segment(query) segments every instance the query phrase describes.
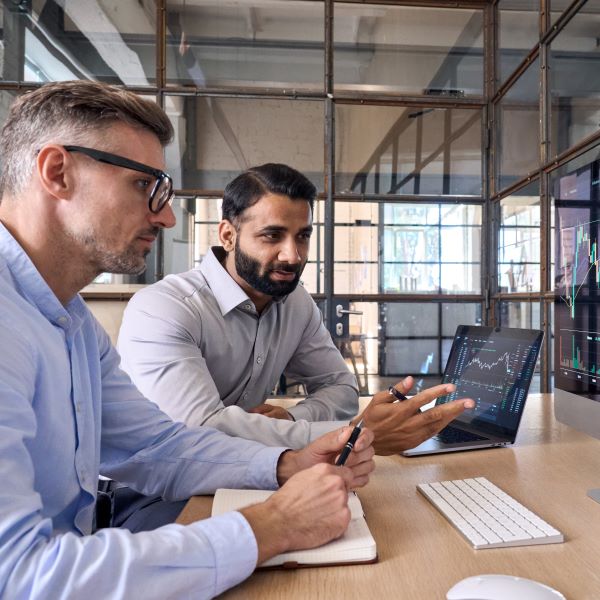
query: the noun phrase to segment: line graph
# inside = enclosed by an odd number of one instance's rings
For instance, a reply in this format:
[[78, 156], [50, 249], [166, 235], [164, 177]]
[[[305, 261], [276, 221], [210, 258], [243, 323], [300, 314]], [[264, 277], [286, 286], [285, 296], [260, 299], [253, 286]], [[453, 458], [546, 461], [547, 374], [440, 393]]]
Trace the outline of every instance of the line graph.
[[498, 359], [490, 363], [483, 361], [477, 356], [465, 365], [465, 369], [474, 366], [484, 370], [492, 371], [503, 362], [505, 365], [506, 373], [511, 373], [510, 361], [511, 357], [510, 352], [504, 352]]
[[[569, 309], [571, 319], [575, 319], [576, 309], [576, 300], [582, 289], [587, 284], [593, 284], [600, 289], [600, 273], [597, 236], [594, 240], [591, 231], [596, 224], [596, 230], [600, 221], [596, 220], [560, 228], [560, 266], [562, 270], [565, 293], [561, 297]], [[594, 270], [593, 280], [589, 275]]]

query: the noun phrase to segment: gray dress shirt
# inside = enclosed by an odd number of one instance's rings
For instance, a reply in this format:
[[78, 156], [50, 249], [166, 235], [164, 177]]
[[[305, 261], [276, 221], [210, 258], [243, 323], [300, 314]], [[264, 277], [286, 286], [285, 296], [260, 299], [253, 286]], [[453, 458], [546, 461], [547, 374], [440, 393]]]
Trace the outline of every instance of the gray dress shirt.
[[[298, 449], [320, 435], [344, 424], [358, 412], [358, 392], [355, 378], [348, 368], [323, 324], [321, 314], [311, 297], [301, 285], [283, 300], [270, 303], [260, 315], [247, 295], [230, 276], [216, 256], [224, 256], [223, 250], [218, 247], [210, 250], [198, 268], [179, 275], [171, 275], [135, 294], [125, 311], [118, 342], [123, 367], [143, 393], [174, 419], [192, 426], [205, 425], [217, 428], [231, 435], [259, 441], [271, 445], [284, 445]], [[282, 373], [307, 387], [308, 397], [289, 410], [297, 422], [270, 418], [245, 411], [264, 402], [271, 393]]]

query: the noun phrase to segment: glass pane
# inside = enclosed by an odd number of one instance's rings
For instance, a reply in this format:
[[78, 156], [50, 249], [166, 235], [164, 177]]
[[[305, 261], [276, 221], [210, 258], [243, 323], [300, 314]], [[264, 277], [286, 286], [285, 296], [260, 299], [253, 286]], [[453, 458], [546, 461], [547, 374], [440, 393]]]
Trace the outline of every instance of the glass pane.
[[538, 291], [540, 287], [540, 229], [541, 221], [539, 187], [539, 182], [535, 181], [500, 201], [500, 228], [498, 236], [499, 243], [498, 252], [498, 284], [501, 292], [523, 292]]
[[551, 152], [556, 155], [561, 153], [600, 128], [600, 59], [598, 44], [600, 37], [600, 0], [590, 0], [567, 24], [550, 45], [550, 66], [552, 142]]
[[336, 166], [335, 193], [384, 194], [470, 195], [481, 196], [482, 190], [481, 111], [464, 109], [420, 109], [392, 106], [340, 105], [336, 104]]
[[94, 79], [112, 83], [141, 86], [154, 84], [156, 67], [156, 6], [153, 0], [145, 2], [121, 2], [117, 0], [78, 2], [60, 2], [56, 0], [41, 0], [34, 2], [15, 2], [4, 0], [0, 5], [2, 17], [2, 45], [3, 55], [1, 79], [8, 81], [44, 82], [77, 79]]
[[334, 68], [336, 89], [349, 89], [367, 92], [392, 92], [459, 97], [483, 94], [483, 10], [477, 10], [347, 4], [336, 2], [334, 18]]
[[386, 338], [401, 337], [437, 336], [439, 331], [439, 305], [436, 303], [413, 303], [391, 302], [382, 304], [382, 333]]
[[170, 96], [166, 98], [166, 107], [176, 132], [175, 142], [169, 148], [167, 155], [167, 164], [174, 177], [175, 185], [177, 189], [221, 190], [242, 171], [249, 167], [270, 162], [286, 163], [302, 172], [322, 191], [324, 183], [323, 169], [324, 112], [322, 101], [281, 100], [241, 98], [186, 98]]
[[540, 0], [499, 0], [498, 5], [498, 46], [499, 50], [498, 61], [498, 84], [501, 85], [516, 69], [539, 41], [539, 25], [540, 21], [539, 12]]
[[324, 293], [324, 228], [323, 224], [324, 216], [324, 201], [317, 200], [314, 204], [313, 221], [313, 232], [311, 237], [308, 261], [302, 276], [301, 280], [306, 290], [311, 294]]
[[531, 64], [500, 101], [498, 109], [499, 117], [499, 155], [500, 159], [499, 170], [500, 175], [497, 186], [500, 191], [540, 167], [539, 94], [540, 66], [538, 58]]
[[220, 245], [217, 226], [221, 219], [221, 209], [222, 199], [196, 197], [195, 202], [194, 229], [194, 266], [198, 266], [210, 247]]
[[413, 339], [409, 340], [387, 339], [385, 345], [385, 369], [383, 375], [393, 375], [398, 376], [424, 374], [440, 374], [439, 359], [439, 345], [437, 339]]
[[323, 89], [324, 81], [324, 3], [295, 1], [271, 2], [252, 0], [237, 0], [233, 2], [218, 0], [190, 0], [182, 2], [168, 0], [167, 5], [167, 84], [203, 87], [251, 87]]
[[572, 0], [550, 0], [551, 15], [551, 24], [554, 24], [568, 6], [572, 4]]
[[[442, 335], [453, 337], [459, 325], [482, 325], [482, 307], [480, 303], [442, 303]], [[443, 364], [446, 364], [444, 359]]]
[[176, 273], [180, 273], [190, 269], [195, 265], [194, 246], [194, 236], [196, 203], [194, 199], [177, 198], [173, 201], [172, 208], [176, 218], [176, 223], [174, 227], [163, 231], [164, 249], [164, 264], [165, 274]]
[[[335, 205], [334, 280], [335, 293], [476, 293], [480, 290], [481, 222], [481, 207], [470, 205], [348, 203], [337, 201]], [[381, 224], [379, 214], [384, 218]]]

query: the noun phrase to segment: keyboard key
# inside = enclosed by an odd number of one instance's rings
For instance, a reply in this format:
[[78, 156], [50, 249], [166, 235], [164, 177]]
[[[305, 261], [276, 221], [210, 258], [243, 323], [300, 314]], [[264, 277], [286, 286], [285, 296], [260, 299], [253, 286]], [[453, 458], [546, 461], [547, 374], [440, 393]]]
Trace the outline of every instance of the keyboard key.
[[479, 477], [467, 479], [419, 484], [417, 488], [467, 540], [476, 549], [492, 548], [564, 542], [563, 534], [485, 478]]

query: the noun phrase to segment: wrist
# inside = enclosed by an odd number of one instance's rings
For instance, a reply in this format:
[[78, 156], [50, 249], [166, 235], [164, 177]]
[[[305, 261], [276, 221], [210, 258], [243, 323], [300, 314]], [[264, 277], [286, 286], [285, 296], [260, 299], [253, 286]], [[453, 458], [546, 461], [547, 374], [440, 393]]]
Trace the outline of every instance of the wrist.
[[297, 456], [297, 452], [292, 450], [285, 450], [280, 456], [278, 461], [276, 473], [278, 483], [280, 487], [284, 485], [287, 480], [293, 475], [300, 470], [298, 465]]
[[286, 529], [286, 524], [285, 515], [282, 515], [277, 506], [270, 499], [265, 502], [241, 509], [240, 511], [249, 524], [254, 534], [256, 540], [258, 551], [257, 564], [260, 564], [272, 557], [287, 551], [289, 548], [289, 536]]

